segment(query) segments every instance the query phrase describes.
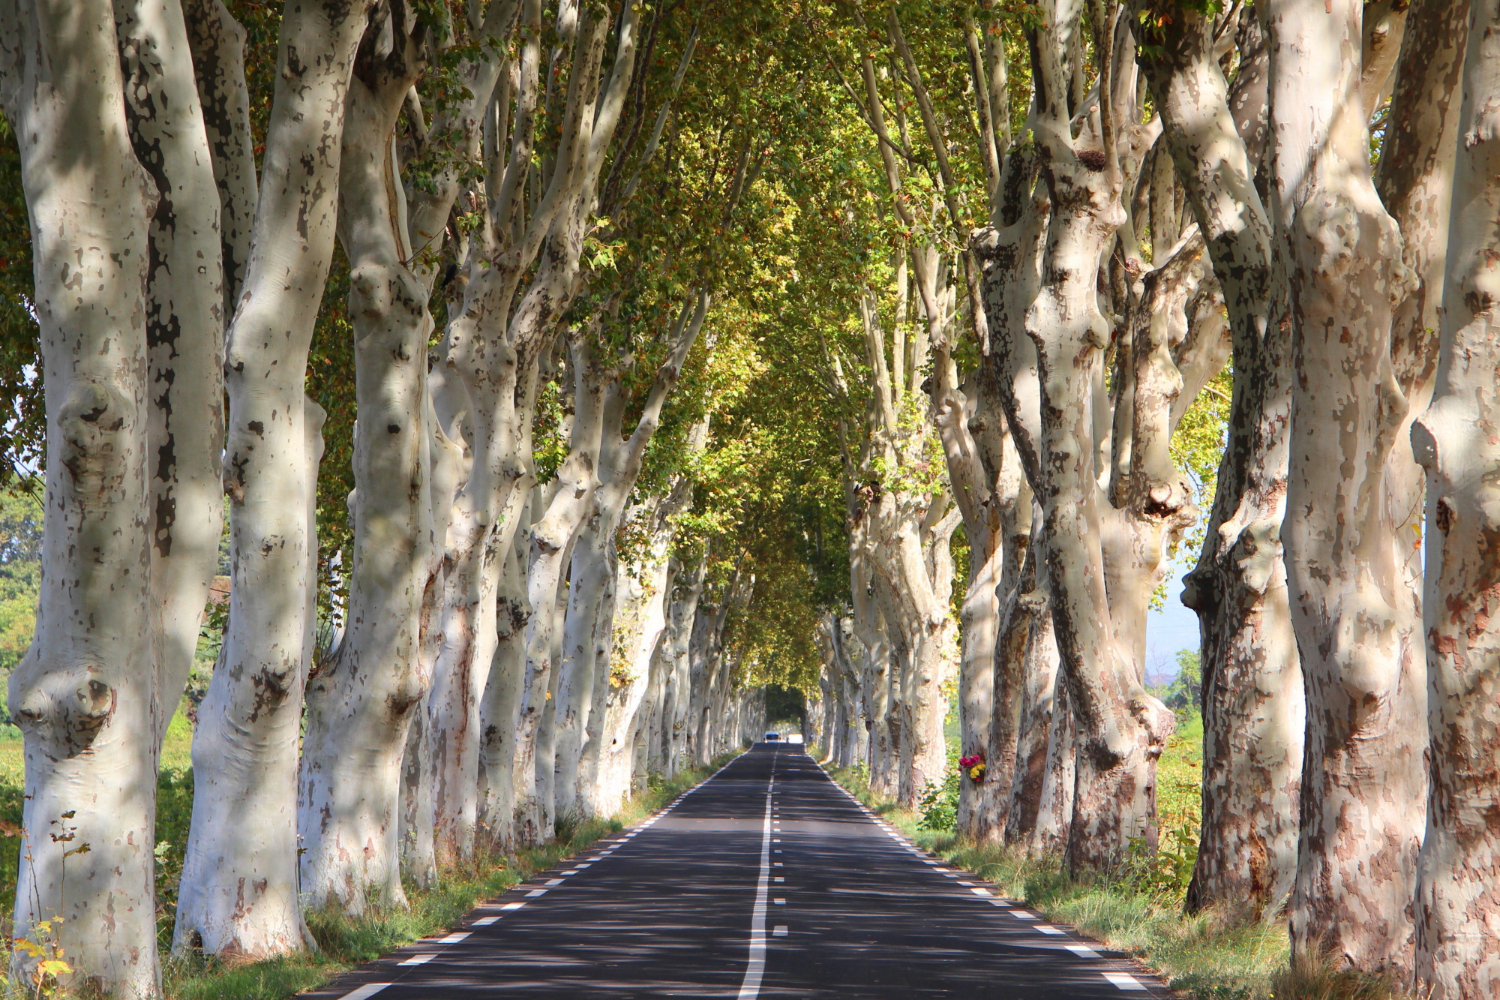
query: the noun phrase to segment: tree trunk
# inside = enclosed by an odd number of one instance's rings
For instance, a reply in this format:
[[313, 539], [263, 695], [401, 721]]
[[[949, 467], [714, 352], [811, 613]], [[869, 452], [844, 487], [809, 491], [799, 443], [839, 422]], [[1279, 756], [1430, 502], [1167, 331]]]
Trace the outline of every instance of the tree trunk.
[[[428, 371], [426, 405], [429, 437], [427, 462], [430, 469], [431, 531], [428, 572], [420, 601], [417, 654], [419, 658], [418, 675], [429, 680], [428, 692], [439, 650], [440, 634], [435, 626], [445, 588], [443, 545], [454, 509], [454, 500], [464, 473], [463, 448], [444, 431], [435, 400], [442, 399], [445, 411], [450, 411], [451, 391], [462, 388], [444, 378], [443, 369], [438, 365]], [[402, 764], [401, 812], [400, 817], [401, 872], [425, 889], [438, 879], [433, 827], [432, 738], [427, 719], [427, 706], [424, 700], [411, 717]]]
[[1076, 771], [1078, 758], [1078, 726], [1068, 682], [1059, 664], [1056, 674], [1046, 752], [1045, 769], [1042, 777], [1034, 826], [1022, 840], [1029, 853], [1037, 856], [1063, 853], [1071, 842], [1071, 833], [1075, 812]]
[[[16, 938], [57, 944], [75, 973], [58, 977], [65, 985], [119, 997], [158, 997], [153, 869], [157, 735], [164, 724], [153, 644], [148, 468], [147, 299], [149, 209], [156, 196], [131, 147], [114, 19], [108, 3], [65, 4], [40, 0], [0, 12], [0, 31], [16, 62], [3, 67], [5, 110], [18, 141], [33, 244], [34, 309], [40, 332], [48, 428], [42, 589], [33, 643], [9, 679], [9, 706], [25, 737], [25, 795], [14, 930]], [[15, 948], [11, 973], [23, 982], [37, 981], [39, 957]]]
[[150, 465], [152, 627], [156, 635], [161, 723], [158, 742], [175, 710], [192, 667], [209, 586], [216, 571], [223, 525], [222, 494], [224, 312], [219, 224], [220, 208], [182, 11], [171, 0], [119, 0], [116, 11], [126, 102], [126, 118], [137, 157], [159, 192], [149, 231], [146, 328], [151, 406], [147, 445], [156, 459]]
[[[497, 646], [481, 706], [482, 743], [480, 748], [479, 821], [486, 838], [485, 846], [493, 852], [513, 852], [516, 846], [515, 757], [520, 705], [525, 675], [525, 634], [533, 612], [526, 596], [524, 550], [529, 549], [529, 531], [519, 530], [509, 552], [503, 560], [497, 597]], [[521, 518], [529, 522], [529, 504]]]
[[1304, 701], [1299, 663], [1289, 615], [1279, 534], [1284, 511], [1290, 389], [1289, 342], [1274, 318], [1284, 293], [1273, 284], [1270, 225], [1253, 182], [1255, 166], [1242, 137], [1260, 122], [1263, 99], [1248, 90], [1264, 87], [1262, 67], [1250, 54], [1232, 95], [1214, 57], [1212, 20], [1190, 12], [1163, 28], [1157, 57], [1141, 61], [1164, 121], [1164, 132], [1223, 290], [1233, 336], [1236, 373], [1228, 442], [1202, 556], [1187, 580], [1182, 600], [1199, 613], [1203, 636], [1204, 785], [1202, 834], [1188, 904], [1192, 909], [1215, 902], [1277, 908], [1289, 894], [1296, 865], [1297, 791], [1301, 773]]
[[[497, 560], [510, 546], [530, 477], [532, 432], [539, 366], [573, 298], [585, 224], [597, 171], [591, 160], [594, 144], [607, 147], [614, 123], [595, 118], [601, 61], [609, 25], [608, 13], [586, 8], [568, 48], [571, 58], [566, 101], [546, 189], [528, 219], [520, 220], [533, 157], [532, 139], [539, 73], [540, 5], [528, 4], [520, 64], [516, 127], [508, 163], [490, 177], [486, 240], [476, 240], [467, 265], [468, 281], [462, 307], [450, 315], [447, 364], [464, 383], [470, 399], [472, 468], [458, 504], [463, 514], [449, 548], [449, 587], [442, 624], [444, 641], [428, 706], [435, 739], [435, 820], [439, 860], [465, 858], [472, 852], [478, 811], [479, 707], [498, 640], [495, 629]], [[523, 809], [535, 807], [535, 716], [523, 703], [518, 748]], [[633, 36], [622, 31], [616, 73], [628, 77], [633, 61]], [[518, 303], [514, 301], [521, 282], [530, 273], [532, 280]], [[540, 688], [526, 694], [541, 699], [548, 685], [544, 674]], [[529, 627], [545, 619], [550, 631], [550, 615], [536, 615]], [[545, 656], [551, 641], [535, 650]]]
[[347, 628], [335, 653], [314, 669], [309, 679], [299, 784], [301, 904], [361, 915], [372, 906], [405, 904], [400, 874], [399, 834], [402, 764], [411, 718], [419, 711], [430, 682], [421, 653], [421, 610], [441, 547], [433, 517], [430, 408], [427, 396], [427, 339], [432, 326], [425, 287], [402, 263], [412, 256], [396, 210], [404, 194], [393, 178], [391, 138], [407, 92], [421, 67], [417, 47], [398, 27], [394, 52], [383, 59], [361, 58], [350, 83], [341, 163], [339, 230], [350, 268], [349, 314], [353, 327], [358, 420], [355, 426], [353, 460], [356, 488], [349, 501], [354, 537]]
[[[556, 490], [543, 518], [532, 527], [527, 574], [527, 594], [534, 613], [527, 625], [525, 678], [520, 708], [515, 769], [519, 840], [525, 844], [540, 843], [552, 833], [543, 823], [545, 811], [550, 817], [552, 804], [549, 800], [544, 811], [537, 782], [543, 749], [552, 753], [552, 733], [540, 730], [553, 670], [554, 631], [566, 623], [557, 612], [563, 569], [597, 482], [595, 474], [600, 424], [600, 401], [581, 391], [574, 421], [574, 446], [559, 473]], [[554, 766], [550, 757], [544, 763], [550, 773]]]
[[[1045, 586], [1023, 595], [1028, 621], [1023, 658], [1013, 682], [1021, 687], [1018, 729], [1004, 830], [1005, 843], [1024, 845], [1033, 852], [1054, 850], [1065, 844], [1068, 819], [1071, 815], [1071, 789], [1072, 719], [1059, 719], [1058, 712], [1067, 713], [1065, 680], [1061, 681], [1050, 606]], [[1057, 800], [1060, 795], [1067, 800], [1066, 806]], [[996, 777], [1007, 777], [1002, 769]]]
[[[1131, 837], [1155, 843], [1155, 765], [1173, 725], [1172, 713], [1144, 691], [1137, 662], [1116, 633], [1105, 578], [1103, 499], [1095, 470], [1100, 403], [1095, 399], [1095, 383], [1102, 383], [1102, 352], [1110, 343], [1110, 327], [1098, 309], [1097, 278], [1101, 256], [1124, 217], [1119, 197], [1123, 181], [1113, 134], [1105, 133], [1102, 150], [1077, 148], [1070, 132], [1062, 54], [1079, 25], [1060, 22], [1037, 31], [1033, 51], [1042, 171], [1052, 204], [1041, 287], [1025, 318], [1026, 331], [1036, 345], [1041, 379], [1040, 466], [1047, 473], [1033, 486], [1044, 513], [1044, 546], [1057, 642], [1078, 726], [1075, 797], [1066, 858], [1072, 869], [1106, 867], [1124, 855]], [[1176, 493], [1161, 504], [1164, 519], [1178, 513]]]
[[296, 767], [303, 692], [314, 631], [316, 538], [309, 514], [313, 501], [322, 416], [309, 410], [303, 391], [306, 357], [332, 254], [345, 97], [355, 50], [365, 26], [366, 2], [341, 7], [293, 7], [282, 20], [278, 72], [264, 159], [264, 173], [242, 297], [228, 337], [226, 380], [231, 407], [224, 484], [230, 499], [231, 561], [230, 624], [194, 739], [195, 798], [177, 914], [175, 948], [201, 947], [209, 954], [257, 959], [300, 949], [309, 943], [297, 902]]
[[688, 647], [692, 637], [692, 628], [703, 589], [705, 568], [704, 560], [699, 559], [687, 573], [680, 568], [673, 574], [675, 582], [674, 593], [669, 612], [668, 633], [671, 672], [665, 709], [666, 777], [675, 777], [685, 761], [688, 750], [688, 726], [691, 715], [691, 655]]
[[221, 243], [223, 309], [220, 324], [228, 326], [239, 300], [249, 256], [257, 197], [256, 166], [244, 65], [245, 31], [221, 0], [184, 0], [182, 5], [202, 115], [219, 201], [218, 232]]
[[615, 523], [604, 521], [595, 496], [591, 516], [584, 522], [574, 549], [564, 629], [563, 650], [559, 670], [555, 747], [556, 805], [559, 815], [576, 815], [581, 807], [581, 759], [595, 697], [596, 666], [601, 647], [607, 648], [611, 622], [602, 616], [613, 573], [611, 553]]
[[607, 682], [595, 694], [594, 712], [603, 711], [597, 746], [598, 774], [591, 801], [584, 800], [587, 809], [595, 816], [611, 816], [619, 811], [630, 794], [635, 731], [646, 692], [650, 662], [665, 625], [664, 606], [670, 532], [654, 532], [652, 552], [643, 566], [620, 565], [616, 575], [616, 610], [610, 629], [610, 640], [600, 649], [604, 660], [610, 664]]
[[1411, 515], [1387, 510], [1385, 467], [1408, 407], [1390, 362], [1393, 303], [1413, 289], [1413, 274], [1402, 262], [1402, 235], [1376, 194], [1368, 164], [1368, 133], [1358, 94], [1362, 4], [1332, 0], [1330, 14], [1283, 0], [1271, 0], [1269, 9], [1271, 121], [1276, 137], [1273, 176], [1278, 229], [1286, 240], [1295, 365], [1286, 520], [1282, 528], [1292, 615], [1302, 657], [1309, 720], [1302, 785], [1299, 863], [1291, 915], [1294, 956], [1328, 951], [1337, 962], [1368, 971], [1410, 972], [1413, 938], [1411, 903], [1423, 821], [1422, 717], [1426, 706], [1417, 601], [1408, 589], [1395, 529]]
[[1500, 256], [1494, 221], [1500, 211], [1500, 141], [1495, 109], [1500, 101], [1500, 16], [1492, 5], [1473, 6], [1463, 80], [1458, 149], [1452, 184], [1451, 224], [1435, 399], [1411, 431], [1414, 453], [1428, 472], [1425, 613], [1431, 787], [1416, 890], [1416, 974], [1420, 993], [1441, 1000], [1500, 996], [1500, 932], [1494, 921], [1500, 877], [1500, 834], [1496, 822], [1497, 758], [1494, 747], [1500, 704], [1494, 696], [1500, 676], [1500, 628], [1495, 615], [1500, 582], [1496, 543], [1500, 538], [1500, 493], [1494, 480], [1500, 411], [1500, 318], [1496, 314], [1496, 263]]

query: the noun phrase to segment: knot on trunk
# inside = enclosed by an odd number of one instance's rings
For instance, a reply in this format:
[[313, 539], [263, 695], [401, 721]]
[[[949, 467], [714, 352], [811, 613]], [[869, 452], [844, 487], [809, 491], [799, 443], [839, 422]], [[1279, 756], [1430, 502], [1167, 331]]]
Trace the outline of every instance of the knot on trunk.
[[58, 415], [57, 424], [62, 440], [62, 463], [69, 473], [73, 496], [82, 501], [101, 499], [122, 486], [125, 477], [131, 443], [128, 439], [132, 423], [128, 418], [135, 406], [110, 383], [100, 380], [80, 380], [72, 388]]
[[30, 660], [26, 668], [18, 669], [11, 705], [17, 724], [29, 738], [39, 742], [48, 755], [58, 759], [70, 758], [88, 750], [115, 712], [118, 699], [117, 692], [97, 675], [101, 667], [90, 664], [81, 664], [62, 669], [51, 669], [33, 681], [27, 676], [42, 669], [41, 664]]

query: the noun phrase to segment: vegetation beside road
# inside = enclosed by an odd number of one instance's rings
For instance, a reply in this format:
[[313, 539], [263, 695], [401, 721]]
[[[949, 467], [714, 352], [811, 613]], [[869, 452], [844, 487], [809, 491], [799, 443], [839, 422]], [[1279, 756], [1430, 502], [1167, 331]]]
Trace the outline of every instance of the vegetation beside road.
[[[341, 973], [402, 946], [452, 927], [474, 906], [583, 851], [602, 838], [637, 823], [662, 808], [684, 790], [702, 782], [734, 755], [723, 756], [708, 767], [685, 770], [672, 779], [655, 780], [613, 817], [575, 824], [559, 823], [555, 840], [509, 857], [500, 854], [477, 856], [465, 864], [440, 871], [437, 883], [427, 890], [407, 882], [408, 908], [382, 907], [358, 919], [327, 911], [310, 912], [307, 920], [320, 950], [263, 962], [239, 964], [196, 956], [170, 957], [175, 904], [192, 805], [191, 728], [180, 711], [167, 733], [158, 788], [157, 863], [158, 934], [163, 961], [163, 992], [166, 1000], [279, 1000], [319, 987]], [[10, 898], [15, 892], [23, 770], [21, 740], [0, 740], [0, 897]], [[35, 995], [5, 980], [0, 997]], [[0, 910], [0, 923], [7, 941], [11, 938], [12, 914]]]
[[835, 780], [923, 849], [994, 884], [1002, 894], [1021, 901], [1055, 923], [1068, 925], [1112, 950], [1139, 960], [1192, 1000], [1397, 1000], [1408, 995], [1379, 978], [1314, 966], [1292, 969], [1285, 916], [1262, 922], [1220, 907], [1186, 915], [1183, 902], [1196, 856], [1202, 753], [1202, 719], [1195, 713], [1185, 713], [1177, 734], [1171, 738], [1159, 764], [1160, 850], [1152, 860], [1142, 850], [1113, 871], [1076, 876], [1064, 870], [1057, 856], [1031, 857], [1000, 845], [976, 845], [951, 830], [956, 787], [926, 797], [924, 812], [905, 810], [870, 793], [865, 768], [829, 769]]

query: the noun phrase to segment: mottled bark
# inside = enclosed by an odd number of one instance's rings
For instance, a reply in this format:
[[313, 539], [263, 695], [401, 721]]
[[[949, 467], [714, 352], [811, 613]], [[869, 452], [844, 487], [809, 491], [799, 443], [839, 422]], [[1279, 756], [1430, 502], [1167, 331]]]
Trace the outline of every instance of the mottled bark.
[[221, 462], [224, 429], [223, 386], [224, 315], [220, 250], [220, 212], [182, 9], [172, 0], [119, 0], [115, 11], [125, 85], [126, 115], [136, 156], [158, 191], [148, 235], [146, 338], [148, 347], [150, 418], [147, 431], [150, 465], [152, 627], [155, 633], [162, 739], [191, 670], [208, 589], [217, 568], [223, 524]]
[[194, 738], [194, 818], [186, 851], [175, 933], [176, 948], [200, 946], [207, 954], [259, 958], [302, 949], [309, 941], [297, 903], [296, 776], [302, 698], [314, 633], [316, 535], [310, 522], [322, 415], [303, 396], [303, 379], [312, 331], [332, 254], [345, 99], [355, 50], [364, 29], [368, 3], [294, 6], [282, 17], [276, 82], [244, 291], [228, 335], [226, 379], [231, 410], [223, 480], [230, 500], [231, 588], [229, 626]]
[[219, 229], [222, 265], [223, 322], [227, 324], [232, 317], [241, 291], [249, 256], [257, 194], [256, 163], [249, 114], [250, 103], [244, 68], [245, 31], [221, 0], [184, 0], [182, 8], [202, 115], [219, 202]]
[[1390, 341], [1395, 305], [1416, 286], [1414, 272], [1403, 263], [1401, 232], [1377, 195], [1368, 164], [1368, 134], [1359, 96], [1362, 3], [1334, 0], [1327, 12], [1274, 0], [1269, 5], [1271, 124], [1277, 138], [1272, 172], [1277, 233], [1285, 240], [1295, 370], [1285, 522], [1282, 529], [1292, 618], [1301, 652], [1309, 720], [1302, 782], [1299, 863], [1290, 915], [1294, 956], [1327, 951], [1336, 962], [1364, 970], [1409, 973], [1412, 959], [1412, 894], [1424, 812], [1424, 654], [1418, 633], [1420, 609], [1397, 530], [1416, 516], [1414, 498], [1400, 496], [1403, 474], [1385, 475], [1399, 430], [1408, 418], [1408, 402], [1392, 366]]
[[[1155, 843], [1155, 765], [1174, 723], [1171, 713], [1143, 689], [1140, 666], [1132, 649], [1134, 621], [1115, 621], [1105, 571], [1119, 577], [1135, 563], [1110, 565], [1102, 546], [1105, 528], [1119, 532], [1123, 518], [1100, 493], [1095, 472], [1096, 451], [1108, 426], [1094, 393], [1111, 329], [1097, 306], [1096, 283], [1102, 252], [1125, 217], [1120, 201], [1123, 182], [1115, 121], [1126, 127], [1114, 87], [1118, 75], [1111, 69], [1101, 87], [1100, 131], [1091, 141], [1088, 130], [1075, 141], [1069, 123], [1064, 57], [1079, 29], [1076, 7], [1061, 2], [1032, 37], [1038, 142], [1044, 152], [1040, 165], [1052, 209], [1044, 249], [1045, 263], [1037, 296], [1026, 313], [1025, 328], [1037, 349], [1041, 390], [1038, 468], [1046, 472], [1032, 484], [1044, 514], [1044, 556], [1050, 584], [1055, 633], [1078, 727], [1075, 796], [1067, 853], [1070, 867], [1104, 867], [1123, 855], [1131, 837]], [[1179, 477], [1164, 470], [1142, 469], [1157, 476], [1143, 493], [1135, 487], [1127, 532], [1151, 536], [1179, 530], [1190, 511]], [[1160, 560], [1160, 547], [1145, 539], [1134, 543], [1143, 558]]]
[[[299, 783], [300, 893], [303, 906], [360, 914], [376, 905], [403, 906], [399, 845], [402, 763], [412, 716], [420, 712], [431, 678], [421, 653], [421, 607], [442, 550], [433, 515], [432, 428], [427, 393], [427, 340], [432, 327], [425, 287], [404, 264], [411, 256], [400, 214], [404, 195], [393, 176], [391, 138], [407, 92], [423, 67], [421, 41], [384, 11], [366, 33], [349, 87], [339, 185], [339, 236], [350, 266], [349, 315], [353, 326], [357, 411], [353, 455], [355, 489], [348, 501], [354, 534], [346, 630], [336, 651], [309, 676]], [[388, 55], [375, 51], [383, 32], [396, 38]]]
[[[121, 998], [158, 997], [153, 875], [157, 735], [164, 724], [153, 641], [151, 585], [147, 310], [148, 226], [156, 194], [132, 148], [113, 13], [108, 2], [60, 3], [41, 0], [0, 11], [5, 113], [16, 133], [33, 245], [34, 305], [46, 378], [47, 461], [42, 588], [33, 643], [9, 679], [9, 706], [24, 735], [25, 787], [14, 933], [19, 939], [56, 941], [76, 972], [59, 978], [68, 986]], [[32, 981], [38, 958], [15, 948], [11, 971], [24, 984]], [[36, 925], [61, 917], [49, 934]]]
[[1234, 344], [1236, 374], [1227, 446], [1202, 556], [1187, 580], [1183, 601], [1199, 613], [1203, 640], [1204, 777], [1202, 835], [1188, 905], [1194, 908], [1216, 902], [1279, 908], [1289, 893], [1296, 866], [1297, 792], [1301, 774], [1303, 697], [1299, 662], [1290, 621], [1279, 536], [1284, 509], [1290, 391], [1289, 331], [1273, 315], [1284, 294], [1273, 282], [1271, 227], [1254, 184], [1254, 149], [1264, 114], [1264, 46], [1254, 23], [1240, 27], [1241, 42], [1252, 46], [1232, 94], [1215, 58], [1212, 19], [1187, 11], [1161, 26], [1154, 58], [1142, 59], [1142, 67], [1164, 120], [1164, 133], [1223, 293]]
[[[525, 677], [525, 636], [532, 612], [525, 586], [525, 554], [530, 544], [529, 529], [520, 529], [502, 562], [497, 593], [497, 643], [481, 707], [482, 740], [480, 747], [479, 802], [478, 817], [486, 847], [492, 850], [513, 851], [516, 845], [514, 766], [520, 707]], [[529, 507], [523, 508], [522, 521], [530, 523]]]
[[1496, 822], [1500, 767], [1496, 733], [1500, 710], [1495, 694], [1500, 677], [1500, 628], [1494, 616], [1500, 593], [1500, 499], [1495, 474], [1500, 453], [1500, 318], [1497, 314], [1497, 262], [1500, 258], [1495, 222], [1500, 209], [1500, 143], [1496, 112], [1500, 104], [1500, 16], [1492, 4], [1474, 4], [1463, 78], [1458, 150], [1452, 180], [1451, 219], [1436, 391], [1431, 405], [1412, 428], [1413, 451], [1428, 473], [1425, 600], [1430, 786], [1416, 892], [1416, 976], [1420, 994], [1439, 1000], [1477, 1000], [1500, 995], [1500, 931], [1493, 921], [1500, 893], [1500, 835]]

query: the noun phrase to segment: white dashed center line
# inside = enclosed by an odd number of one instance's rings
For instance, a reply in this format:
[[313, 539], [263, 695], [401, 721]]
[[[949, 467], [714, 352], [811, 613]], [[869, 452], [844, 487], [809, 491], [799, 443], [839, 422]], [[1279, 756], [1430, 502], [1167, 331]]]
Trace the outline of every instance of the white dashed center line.
[[766, 900], [769, 886], [770, 850], [776, 756], [773, 752], [771, 773], [766, 794], [759, 873], [750, 935], [747, 967], [737, 1000], [757, 1000], [764, 975], [767, 945], [766, 940]]
[[1101, 974], [1111, 983], [1123, 991], [1143, 991], [1147, 988], [1131, 975], [1123, 973], [1105, 972]]
[[361, 987], [343, 996], [340, 1000], [367, 1000], [392, 984], [386, 983], [372, 983]]

